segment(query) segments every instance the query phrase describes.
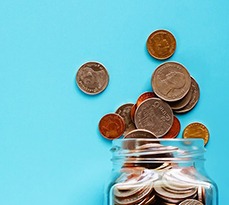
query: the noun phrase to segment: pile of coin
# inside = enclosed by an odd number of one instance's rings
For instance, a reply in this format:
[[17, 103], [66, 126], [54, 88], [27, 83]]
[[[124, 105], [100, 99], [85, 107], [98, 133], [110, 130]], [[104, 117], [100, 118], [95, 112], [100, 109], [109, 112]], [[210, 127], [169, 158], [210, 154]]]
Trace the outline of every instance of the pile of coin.
[[[186, 205], [190, 204], [197, 205], [204, 205], [206, 199], [205, 192], [207, 184], [202, 183], [194, 167], [190, 166], [186, 167], [175, 166], [175, 161], [182, 161], [191, 153], [178, 147], [169, 145], [167, 146], [163, 145], [156, 141], [150, 140], [143, 140], [136, 144], [132, 144], [130, 139], [123, 142], [123, 155], [126, 156], [124, 165], [121, 170], [121, 174], [115, 183], [111, 190], [112, 202], [111, 204], [120, 205], [131, 205], [135, 204], [148, 205]], [[161, 159], [164, 159], [163, 163]]]

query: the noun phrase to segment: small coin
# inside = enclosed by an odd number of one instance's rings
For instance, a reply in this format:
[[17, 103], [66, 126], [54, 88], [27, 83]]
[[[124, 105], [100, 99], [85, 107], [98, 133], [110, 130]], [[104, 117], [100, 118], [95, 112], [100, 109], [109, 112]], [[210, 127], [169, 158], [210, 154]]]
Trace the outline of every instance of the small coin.
[[152, 81], [152, 86], [153, 90], [157, 96], [164, 100], [169, 102], [176, 101], [177, 101], [183, 98], [188, 92], [190, 88], [191, 84], [191, 78], [189, 73], [186, 68], [182, 65], [178, 63], [174, 62], [167, 62], [158, 66], [154, 72], [153, 73], [151, 83]]
[[202, 205], [204, 204], [199, 201], [194, 199], [187, 199], [183, 201], [178, 205]]
[[99, 126], [99, 130], [102, 136], [106, 138], [107, 139], [112, 140], [118, 138], [123, 135], [125, 128], [125, 122], [123, 118], [119, 115], [114, 113], [111, 113], [107, 114], [100, 119]]
[[185, 128], [183, 132], [183, 138], [200, 138], [204, 140], [204, 145], [206, 145], [208, 143], [209, 139], [209, 132], [206, 126], [201, 123], [197, 122], [195, 122], [190, 124], [186, 127]]
[[139, 129], [145, 129], [150, 131], [157, 137], [161, 137], [167, 133], [171, 127], [173, 123], [173, 114], [172, 110], [169, 105], [165, 102], [158, 98], [149, 98], [141, 103], [137, 108], [135, 114], [134, 118], [136, 127]]
[[180, 127], [180, 122], [178, 118], [175, 116], [174, 117], [173, 124], [169, 131], [161, 138], [173, 138], [177, 137], [178, 133], [179, 134], [181, 126]]
[[102, 92], [107, 86], [109, 81], [109, 76], [107, 71], [105, 67], [101, 64], [97, 62], [88, 62], [84, 64], [78, 69], [76, 76], [76, 80], [77, 84], [81, 91], [82, 91], [87, 94], [92, 95], [98, 94]]
[[175, 113], [184, 113], [189, 111], [194, 108], [198, 101], [200, 96], [200, 90], [198, 85], [194, 78], [191, 78], [191, 88], [190, 88], [192, 91], [192, 95], [191, 99], [186, 106], [178, 110], [174, 110]]
[[115, 113], [119, 114], [124, 120], [125, 122], [125, 127], [126, 127], [124, 132], [124, 136], [125, 135], [131, 131], [135, 129], [136, 129], [135, 125], [131, 119], [131, 109], [134, 104], [130, 103], [128, 103], [121, 105], [116, 111]]
[[176, 42], [175, 38], [172, 33], [166, 30], [157, 30], [150, 34], [150, 35], [147, 40], [146, 46], [148, 51], [151, 56], [159, 60], [163, 60], [168, 58], [172, 56], [174, 54], [176, 47]]
[[145, 92], [141, 94], [138, 98], [136, 103], [137, 107], [144, 101], [147, 99], [154, 97], [157, 97], [154, 92]]

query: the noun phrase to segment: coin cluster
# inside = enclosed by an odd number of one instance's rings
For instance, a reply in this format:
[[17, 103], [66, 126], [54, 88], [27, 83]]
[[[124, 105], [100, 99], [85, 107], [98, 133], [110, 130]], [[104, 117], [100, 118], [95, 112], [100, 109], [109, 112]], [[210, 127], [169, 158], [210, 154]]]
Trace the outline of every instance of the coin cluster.
[[130, 167], [129, 164], [135, 162], [135, 165], [137, 165], [137, 161], [145, 160], [150, 158], [156, 160], [160, 158], [171, 159], [175, 156], [171, 153], [180, 151], [178, 147], [170, 146], [165, 146], [158, 143], [144, 143], [134, 149], [129, 142], [125, 146], [126, 150], [130, 149], [130, 153], [135, 153], [138, 155], [138, 159], [132, 156], [126, 158], [125, 164], [121, 171], [122, 173], [112, 188], [113, 204], [118, 205], [134, 205], [132, 204], [144, 205], [205, 205], [205, 185], [201, 184], [195, 175], [195, 167], [174, 167], [171, 162], [157, 163], [151, 163], [151, 168], [145, 168], [145, 166], [135, 166]]

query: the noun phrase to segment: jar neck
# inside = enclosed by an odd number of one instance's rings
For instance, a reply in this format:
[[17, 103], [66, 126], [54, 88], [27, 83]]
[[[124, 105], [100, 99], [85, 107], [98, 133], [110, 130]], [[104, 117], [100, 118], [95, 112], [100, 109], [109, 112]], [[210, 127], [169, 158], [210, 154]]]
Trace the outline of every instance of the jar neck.
[[203, 167], [204, 158], [204, 154], [205, 150], [203, 140], [199, 139], [142, 139], [137, 138], [133, 139], [123, 139], [113, 140], [113, 145], [111, 150], [113, 154], [112, 160], [113, 162], [113, 169], [116, 170], [122, 168], [145, 167], [143, 168], [154, 169], [166, 168], [177, 167], [186, 167], [190, 166], [197, 167]]

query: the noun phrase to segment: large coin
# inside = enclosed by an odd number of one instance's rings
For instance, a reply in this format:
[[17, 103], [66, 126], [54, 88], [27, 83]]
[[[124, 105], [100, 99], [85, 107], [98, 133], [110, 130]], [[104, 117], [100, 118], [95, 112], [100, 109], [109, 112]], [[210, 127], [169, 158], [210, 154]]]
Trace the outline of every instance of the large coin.
[[173, 35], [173, 34], [166, 30], [157, 30], [150, 34], [150, 35], [147, 40], [147, 49], [150, 55], [155, 58], [159, 60], [163, 60], [168, 58], [172, 56], [174, 54], [176, 47], [176, 41], [174, 36]]
[[105, 67], [101, 64], [97, 62], [87, 62], [81, 66], [77, 72], [76, 77], [76, 81], [78, 86], [84, 93], [88, 94], [93, 95], [97, 94], [101, 92], [107, 87], [109, 79], [109, 76], [107, 71]]
[[193, 123], [192, 123], [185, 127], [185, 128], [183, 132], [183, 138], [200, 138], [204, 140], [204, 145], [206, 145], [209, 140], [209, 132], [206, 126], [201, 123], [197, 122]]
[[166, 63], [159, 65], [153, 73], [152, 78], [152, 87], [156, 95], [160, 97], [162, 99], [166, 101], [176, 101], [182, 99], [188, 92], [190, 88], [191, 84], [191, 78], [189, 73], [186, 68], [182, 65], [178, 63], [174, 62], [166, 62]]
[[121, 105], [116, 111], [115, 113], [119, 114], [124, 119], [126, 127], [124, 132], [124, 136], [125, 135], [131, 131], [135, 129], [135, 126], [132, 120], [131, 119], [131, 113], [130, 115], [131, 109], [134, 104], [130, 103], [126, 103], [126, 104]]
[[123, 118], [119, 115], [114, 113], [109, 113], [111, 114], [107, 114], [100, 119], [99, 126], [99, 130], [103, 137], [104, 137], [107, 139], [112, 140], [118, 138], [122, 135], [123, 135], [125, 128], [125, 123]]
[[137, 108], [135, 114], [134, 118], [136, 127], [139, 129], [145, 129], [151, 131], [156, 137], [160, 137], [167, 133], [171, 127], [173, 123], [173, 114], [172, 110], [169, 105], [165, 102], [158, 98], [150, 98], [141, 103]]
[[192, 96], [190, 100], [186, 106], [178, 110], [174, 110], [174, 112], [179, 113], [184, 113], [189, 111], [194, 108], [198, 101], [200, 96], [200, 90], [198, 85], [194, 78], [191, 78], [191, 88], [190, 88], [192, 91]]
[[199, 201], [194, 199], [186, 199], [186, 200], [181, 202], [179, 205], [202, 205], [204, 204]]

